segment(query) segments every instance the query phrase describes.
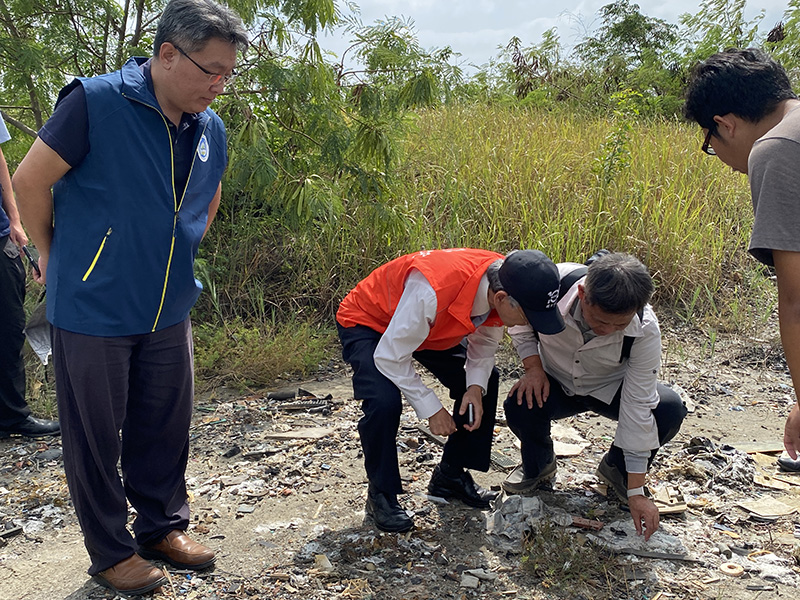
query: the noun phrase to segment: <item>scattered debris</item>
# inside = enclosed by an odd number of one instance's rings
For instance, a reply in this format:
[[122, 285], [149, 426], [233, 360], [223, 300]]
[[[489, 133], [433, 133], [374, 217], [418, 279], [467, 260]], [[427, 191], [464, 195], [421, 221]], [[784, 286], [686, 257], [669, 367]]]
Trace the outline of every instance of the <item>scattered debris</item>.
[[746, 500], [740, 501], [736, 504], [758, 517], [769, 519], [790, 515], [796, 513], [797, 509], [786, 504], [777, 499], [770, 497], [765, 497], [755, 500]]
[[[686, 600], [707, 597], [748, 600], [756, 593], [792, 595], [800, 582], [800, 473], [781, 468], [779, 430], [792, 403], [786, 399], [792, 392], [785, 365], [755, 371], [712, 360], [665, 362], [667, 374], [679, 380], [682, 397], [691, 396], [692, 408], [683, 431], [657, 455], [647, 480], [662, 515], [661, 527], [647, 542], [636, 533], [629, 514], [612, 498], [606, 498], [592, 473], [614, 436], [614, 423], [587, 413], [554, 424], [553, 435], [559, 457], [555, 481], [531, 497], [503, 496], [485, 513], [426, 493], [432, 466], [440, 459], [442, 438], [430, 435], [407, 406], [402, 413], [397, 449], [405, 491], [398, 499], [414, 515], [415, 529], [405, 534], [380, 533], [364, 515], [366, 484], [357, 427], [361, 413], [348, 379], [306, 385], [264, 395], [199, 398], [191, 430], [191, 454], [187, 482], [192, 508], [191, 534], [220, 550], [217, 571], [200, 574], [171, 571], [171, 586], [153, 600], [180, 597], [195, 600], [265, 598], [288, 600], [479, 598], [550, 597], [548, 586], [561, 578], [568, 582], [584, 570], [575, 555], [556, 555], [546, 570], [522, 569], [527, 533], [547, 522], [568, 550], [590, 549], [609, 557], [608, 578], [581, 579], [592, 591], [581, 596], [595, 600], [623, 598]], [[0, 546], [0, 565], [19, 575], [0, 582], [0, 597], [20, 597], [12, 590], [35, 589], [45, 563], [37, 552], [65, 533], [78, 531], [64, 479], [60, 439], [39, 442], [17, 439], [0, 440]], [[474, 473], [481, 486], [498, 488], [507, 470], [520, 462], [515, 438], [504, 424], [500, 409], [490, 473]], [[77, 586], [50, 597], [111, 598], [85, 577], [86, 555], [78, 541], [71, 549]], [[723, 565], [742, 573], [737, 577], [726, 574]]]
[[744, 568], [740, 565], [736, 563], [730, 562], [725, 562], [720, 565], [719, 570], [724, 574], [728, 576], [734, 577], [738, 577], [742, 576], [744, 572]]
[[653, 494], [651, 499], [658, 509], [660, 515], [665, 515], [684, 513], [688, 508], [684, 496], [677, 487], [670, 485], [666, 485], [656, 490]]
[[270, 439], [294, 439], [317, 440], [327, 437], [335, 431], [331, 428], [314, 427], [310, 428], [307, 428], [283, 432], [268, 433], [264, 434], [264, 437]]

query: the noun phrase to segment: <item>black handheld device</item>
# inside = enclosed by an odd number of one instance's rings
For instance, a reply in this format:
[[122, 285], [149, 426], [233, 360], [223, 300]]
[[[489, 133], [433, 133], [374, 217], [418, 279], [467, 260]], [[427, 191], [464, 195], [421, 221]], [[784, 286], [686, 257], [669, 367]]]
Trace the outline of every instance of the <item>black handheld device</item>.
[[30, 251], [26, 245], [21, 247], [24, 253], [31, 265], [31, 266], [38, 276], [42, 275], [41, 274], [38, 264], [37, 260], [33, 257]]

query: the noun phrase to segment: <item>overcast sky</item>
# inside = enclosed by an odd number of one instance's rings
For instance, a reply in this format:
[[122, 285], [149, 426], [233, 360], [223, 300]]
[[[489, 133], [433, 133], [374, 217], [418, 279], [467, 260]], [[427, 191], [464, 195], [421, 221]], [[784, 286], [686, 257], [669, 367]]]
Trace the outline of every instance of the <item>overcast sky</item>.
[[[449, 46], [463, 57], [459, 60], [482, 66], [498, 53], [498, 46], [505, 46], [513, 36], [519, 37], [525, 46], [540, 43], [543, 32], [556, 26], [563, 47], [570, 47], [598, 26], [597, 15], [600, 8], [613, 0], [357, 0], [363, 24], [371, 24], [388, 16], [401, 16], [413, 19], [421, 46], [427, 50]], [[681, 14], [698, 12], [701, 0], [632, 0], [644, 15], [665, 20], [677, 25]], [[781, 18], [789, 0], [752, 0], [747, 3], [746, 17], [751, 20], [762, 8], [766, 14], [761, 29], [769, 30]], [[347, 46], [347, 40], [339, 34], [323, 41], [324, 46], [340, 55]], [[342, 11], [348, 10], [342, 0], [340, 4]]]

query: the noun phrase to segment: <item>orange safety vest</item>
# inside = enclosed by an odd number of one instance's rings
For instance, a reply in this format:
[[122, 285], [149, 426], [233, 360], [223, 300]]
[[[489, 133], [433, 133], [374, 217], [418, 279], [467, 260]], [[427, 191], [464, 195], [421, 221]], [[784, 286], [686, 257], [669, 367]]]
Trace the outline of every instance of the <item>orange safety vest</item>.
[[[344, 327], [365, 326], [381, 333], [385, 332], [402, 295], [407, 277], [412, 269], [417, 269], [424, 275], [435, 291], [437, 299], [437, 314], [428, 336], [419, 349], [444, 350], [454, 347], [466, 336], [476, 330], [470, 315], [481, 279], [489, 266], [504, 255], [489, 251], [477, 249], [447, 249], [420, 252], [399, 257], [379, 267], [357, 285], [342, 301], [336, 315], [337, 322]], [[493, 308], [483, 326], [503, 326], [502, 321]]]

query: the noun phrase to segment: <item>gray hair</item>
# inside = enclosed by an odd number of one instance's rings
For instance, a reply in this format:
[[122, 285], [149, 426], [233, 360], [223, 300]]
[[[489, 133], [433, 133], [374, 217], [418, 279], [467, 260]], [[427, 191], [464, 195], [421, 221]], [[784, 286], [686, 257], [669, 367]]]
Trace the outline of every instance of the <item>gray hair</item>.
[[633, 256], [623, 253], [609, 253], [593, 261], [589, 267], [584, 283], [585, 299], [589, 304], [595, 305], [605, 312], [613, 314], [627, 314], [640, 311], [648, 302], [654, 290], [652, 279], [645, 265]]
[[[505, 259], [499, 259], [490, 264], [486, 272], [487, 278], [489, 283], [489, 287], [492, 292], [505, 291], [504, 287], [501, 282], [499, 273]], [[509, 295], [508, 299], [513, 309], [520, 306], [516, 299]], [[513, 251], [507, 255], [506, 258], [511, 254], [517, 251]]]
[[490, 288], [493, 292], [504, 291], [504, 288], [500, 280], [499, 271], [505, 259], [498, 259], [490, 264], [486, 272], [486, 273]]
[[154, 56], [158, 55], [162, 44], [169, 41], [186, 52], [200, 51], [210, 39], [217, 38], [235, 44], [240, 51], [244, 51], [248, 44], [248, 35], [241, 18], [231, 9], [212, 0], [171, 0], [164, 9], [158, 24], [154, 42]]

